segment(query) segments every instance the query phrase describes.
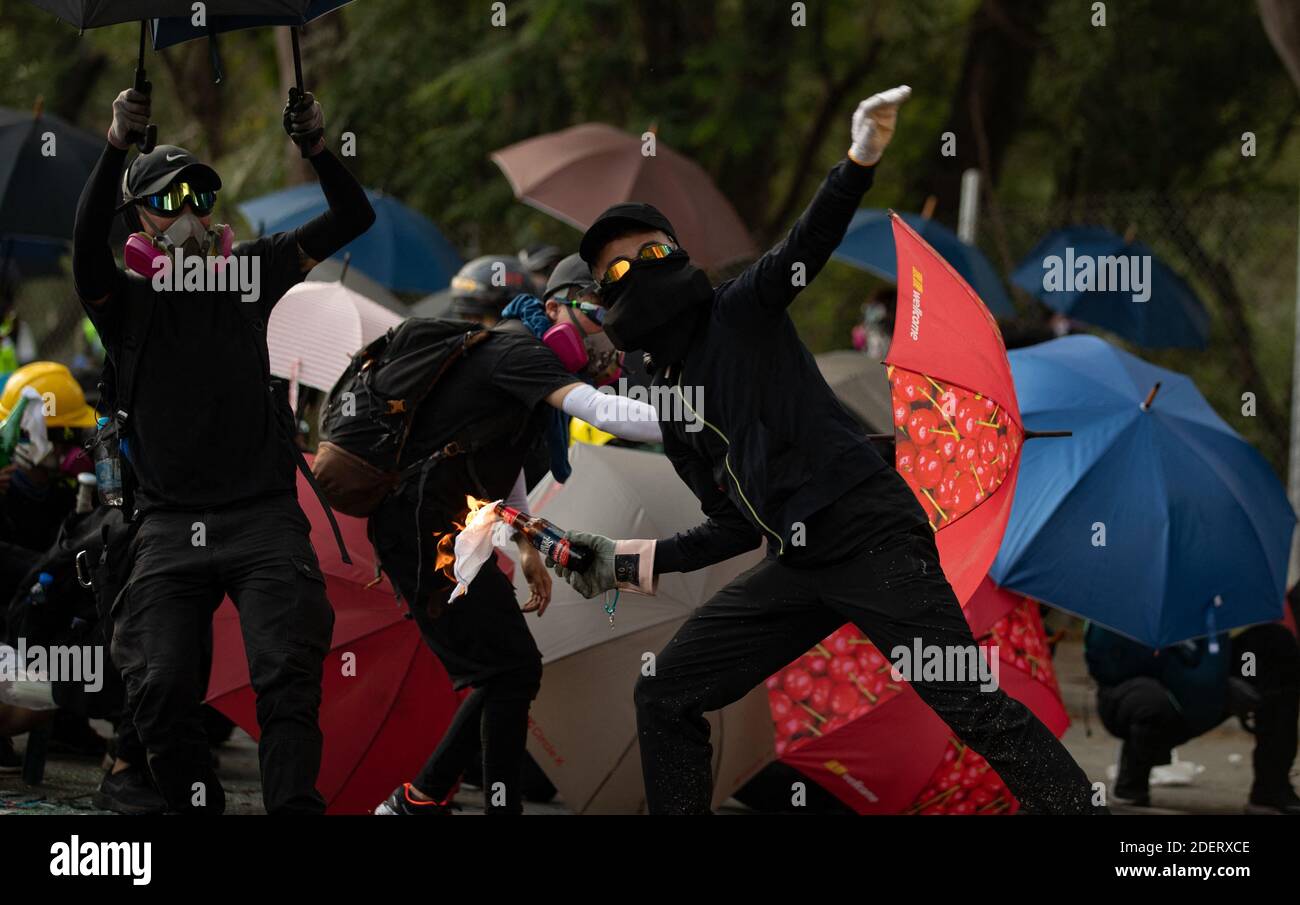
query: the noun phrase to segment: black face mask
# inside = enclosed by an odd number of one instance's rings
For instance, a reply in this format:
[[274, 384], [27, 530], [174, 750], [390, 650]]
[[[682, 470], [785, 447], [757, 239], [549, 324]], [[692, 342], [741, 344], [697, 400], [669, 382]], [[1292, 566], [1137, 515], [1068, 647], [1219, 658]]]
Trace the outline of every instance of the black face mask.
[[609, 309], [603, 324], [606, 335], [619, 350], [627, 351], [639, 349], [649, 353], [657, 366], [662, 367], [679, 362], [683, 358], [713, 296], [713, 288], [706, 274], [691, 264], [687, 255], [675, 253], [661, 260], [633, 266], [623, 278], [602, 291], [603, 300]]

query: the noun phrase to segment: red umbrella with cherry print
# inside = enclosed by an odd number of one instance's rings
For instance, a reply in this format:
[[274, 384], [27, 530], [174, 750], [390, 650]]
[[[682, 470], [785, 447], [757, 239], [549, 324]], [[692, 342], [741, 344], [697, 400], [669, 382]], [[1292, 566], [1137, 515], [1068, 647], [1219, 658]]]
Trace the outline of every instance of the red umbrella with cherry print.
[[[922, 813], [987, 814], [1014, 813], [1019, 804], [981, 756], [962, 745], [906, 682], [893, 680], [887, 659], [853, 625], [846, 625], [767, 681], [779, 759], [814, 780], [860, 814]], [[1026, 705], [1058, 736], [1068, 727], [1036, 602], [998, 588], [985, 578], [964, 610], [981, 645], [997, 645], [997, 681], [1006, 692]]]
[[895, 435], [895, 464], [929, 516], [946, 576], [963, 604], [975, 591], [995, 557], [1009, 517], [1024, 434], [1006, 350], [996, 321], [966, 281], [900, 217], [891, 212], [897, 258], [898, 296], [894, 336], [886, 362], [891, 389]]

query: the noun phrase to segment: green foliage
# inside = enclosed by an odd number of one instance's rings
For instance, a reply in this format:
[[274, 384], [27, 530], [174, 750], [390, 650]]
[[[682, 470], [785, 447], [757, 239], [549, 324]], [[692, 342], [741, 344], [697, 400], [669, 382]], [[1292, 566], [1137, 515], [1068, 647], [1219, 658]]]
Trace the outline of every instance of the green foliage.
[[[907, 195], [908, 177], [933, 166], [956, 95], [976, 11], [991, 0], [809, 0], [806, 28], [791, 26], [791, 3], [756, 0], [510, 0], [504, 29], [492, 26], [493, 4], [431, 0], [358, 0], [306, 31], [306, 79], [323, 103], [331, 136], [353, 132], [359, 156], [349, 162], [367, 185], [387, 191], [430, 217], [468, 257], [545, 240], [573, 248], [578, 232], [516, 199], [489, 154], [518, 141], [583, 122], [602, 121], [637, 134], [653, 127], [662, 142], [701, 163], [763, 242], [777, 239], [848, 144], [850, 115], [859, 98], [897, 83], [910, 83], [915, 90], [866, 205], [919, 211], [926, 199]], [[1300, 169], [1294, 134], [1300, 100], [1263, 34], [1254, 4], [1203, 0], [1130, 0], [1108, 4], [1106, 28], [1092, 27], [1090, 5], [1072, 0], [1041, 0], [1049, 5], [1040, 33], [1022, 42], [1034, 59], [1029, 94], [991, 200], [1017, 211], [1121, 193], [1229, 193], [1265, 219], [1242, 249], [1207, 225], [1197, 238], [1226, 259], [1249, 305], [1255, 357], [1284, 413], [1287, 409], [1294, 302], [1295, 198]], [[209, 102], [197, 96], [206, 48], [176, 47], [147, 61], [156, 89], [155, 117], [164, 138], [210, 154], [214, 128], [219, 131], [225, 207], [297, 179], [279, 122], [283, 101], [273, 33], [263, 29], [221, 37], [227, 79]], [[132, 78], [137, 30], [130, 23], [81, 35], [22, 0], [0, 0], [0, 105], [29, 109], [37, 96], [97, 134], [108, 125], [110, 101]], [[1239, 417], [1241, 386], [1230, 332], [1199, 266], [1156, 228], [1143, 237], [1192, 282], [1215, 311], [1214, 344], [1208, 353], [1148, 355], [1192, 373], [1228, 419], [1257, 442], [1286, 428]], [[816, 349], [845, 346], [860, 304], [880, 281], [833, 263], [806, 291], [793, 312], [804, 338]], [[997, 228], [986, 207], [980, 242], [1000, 270], [1053, 224], [1027, 220]], [[1239, 145], [1246, 130], [1257, 135], [1259, 156], [1243, 159]]]

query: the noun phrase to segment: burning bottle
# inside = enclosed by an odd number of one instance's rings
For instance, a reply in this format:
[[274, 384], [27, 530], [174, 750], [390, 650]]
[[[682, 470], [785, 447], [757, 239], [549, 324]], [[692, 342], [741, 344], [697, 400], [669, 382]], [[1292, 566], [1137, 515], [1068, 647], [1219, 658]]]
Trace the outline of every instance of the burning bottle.
[[533, 547], [541, 553], [548, 563], [583, 573], [591, 566], [595, 558], [593, 551], [586, 546], [571, 544], [566, 538], [563, 531], [546, 519], [525, 514], [512, 507], [500, 505], [497, 514], [506, 523], [522, 533]]

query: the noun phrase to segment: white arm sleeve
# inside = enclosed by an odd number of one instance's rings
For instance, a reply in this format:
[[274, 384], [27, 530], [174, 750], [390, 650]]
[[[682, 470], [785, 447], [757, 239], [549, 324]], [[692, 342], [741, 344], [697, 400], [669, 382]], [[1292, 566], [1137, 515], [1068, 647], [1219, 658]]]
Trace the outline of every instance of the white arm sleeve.
[[589, 385], [584, 384], [569, 392], [563, 400], [562, 408], [565, 413], [582, 420], [600, 429], [626, 440], [650, 443], [661, 442], [662, 438], [657, 411], [648, 404], [622, 396], [602, 393]]
[[529, 514], [528, 501], [526, 490], [525, 472], [521, 470], [510, 492], [504, 501], [505, 505], [512, 507], [524, 514]]

